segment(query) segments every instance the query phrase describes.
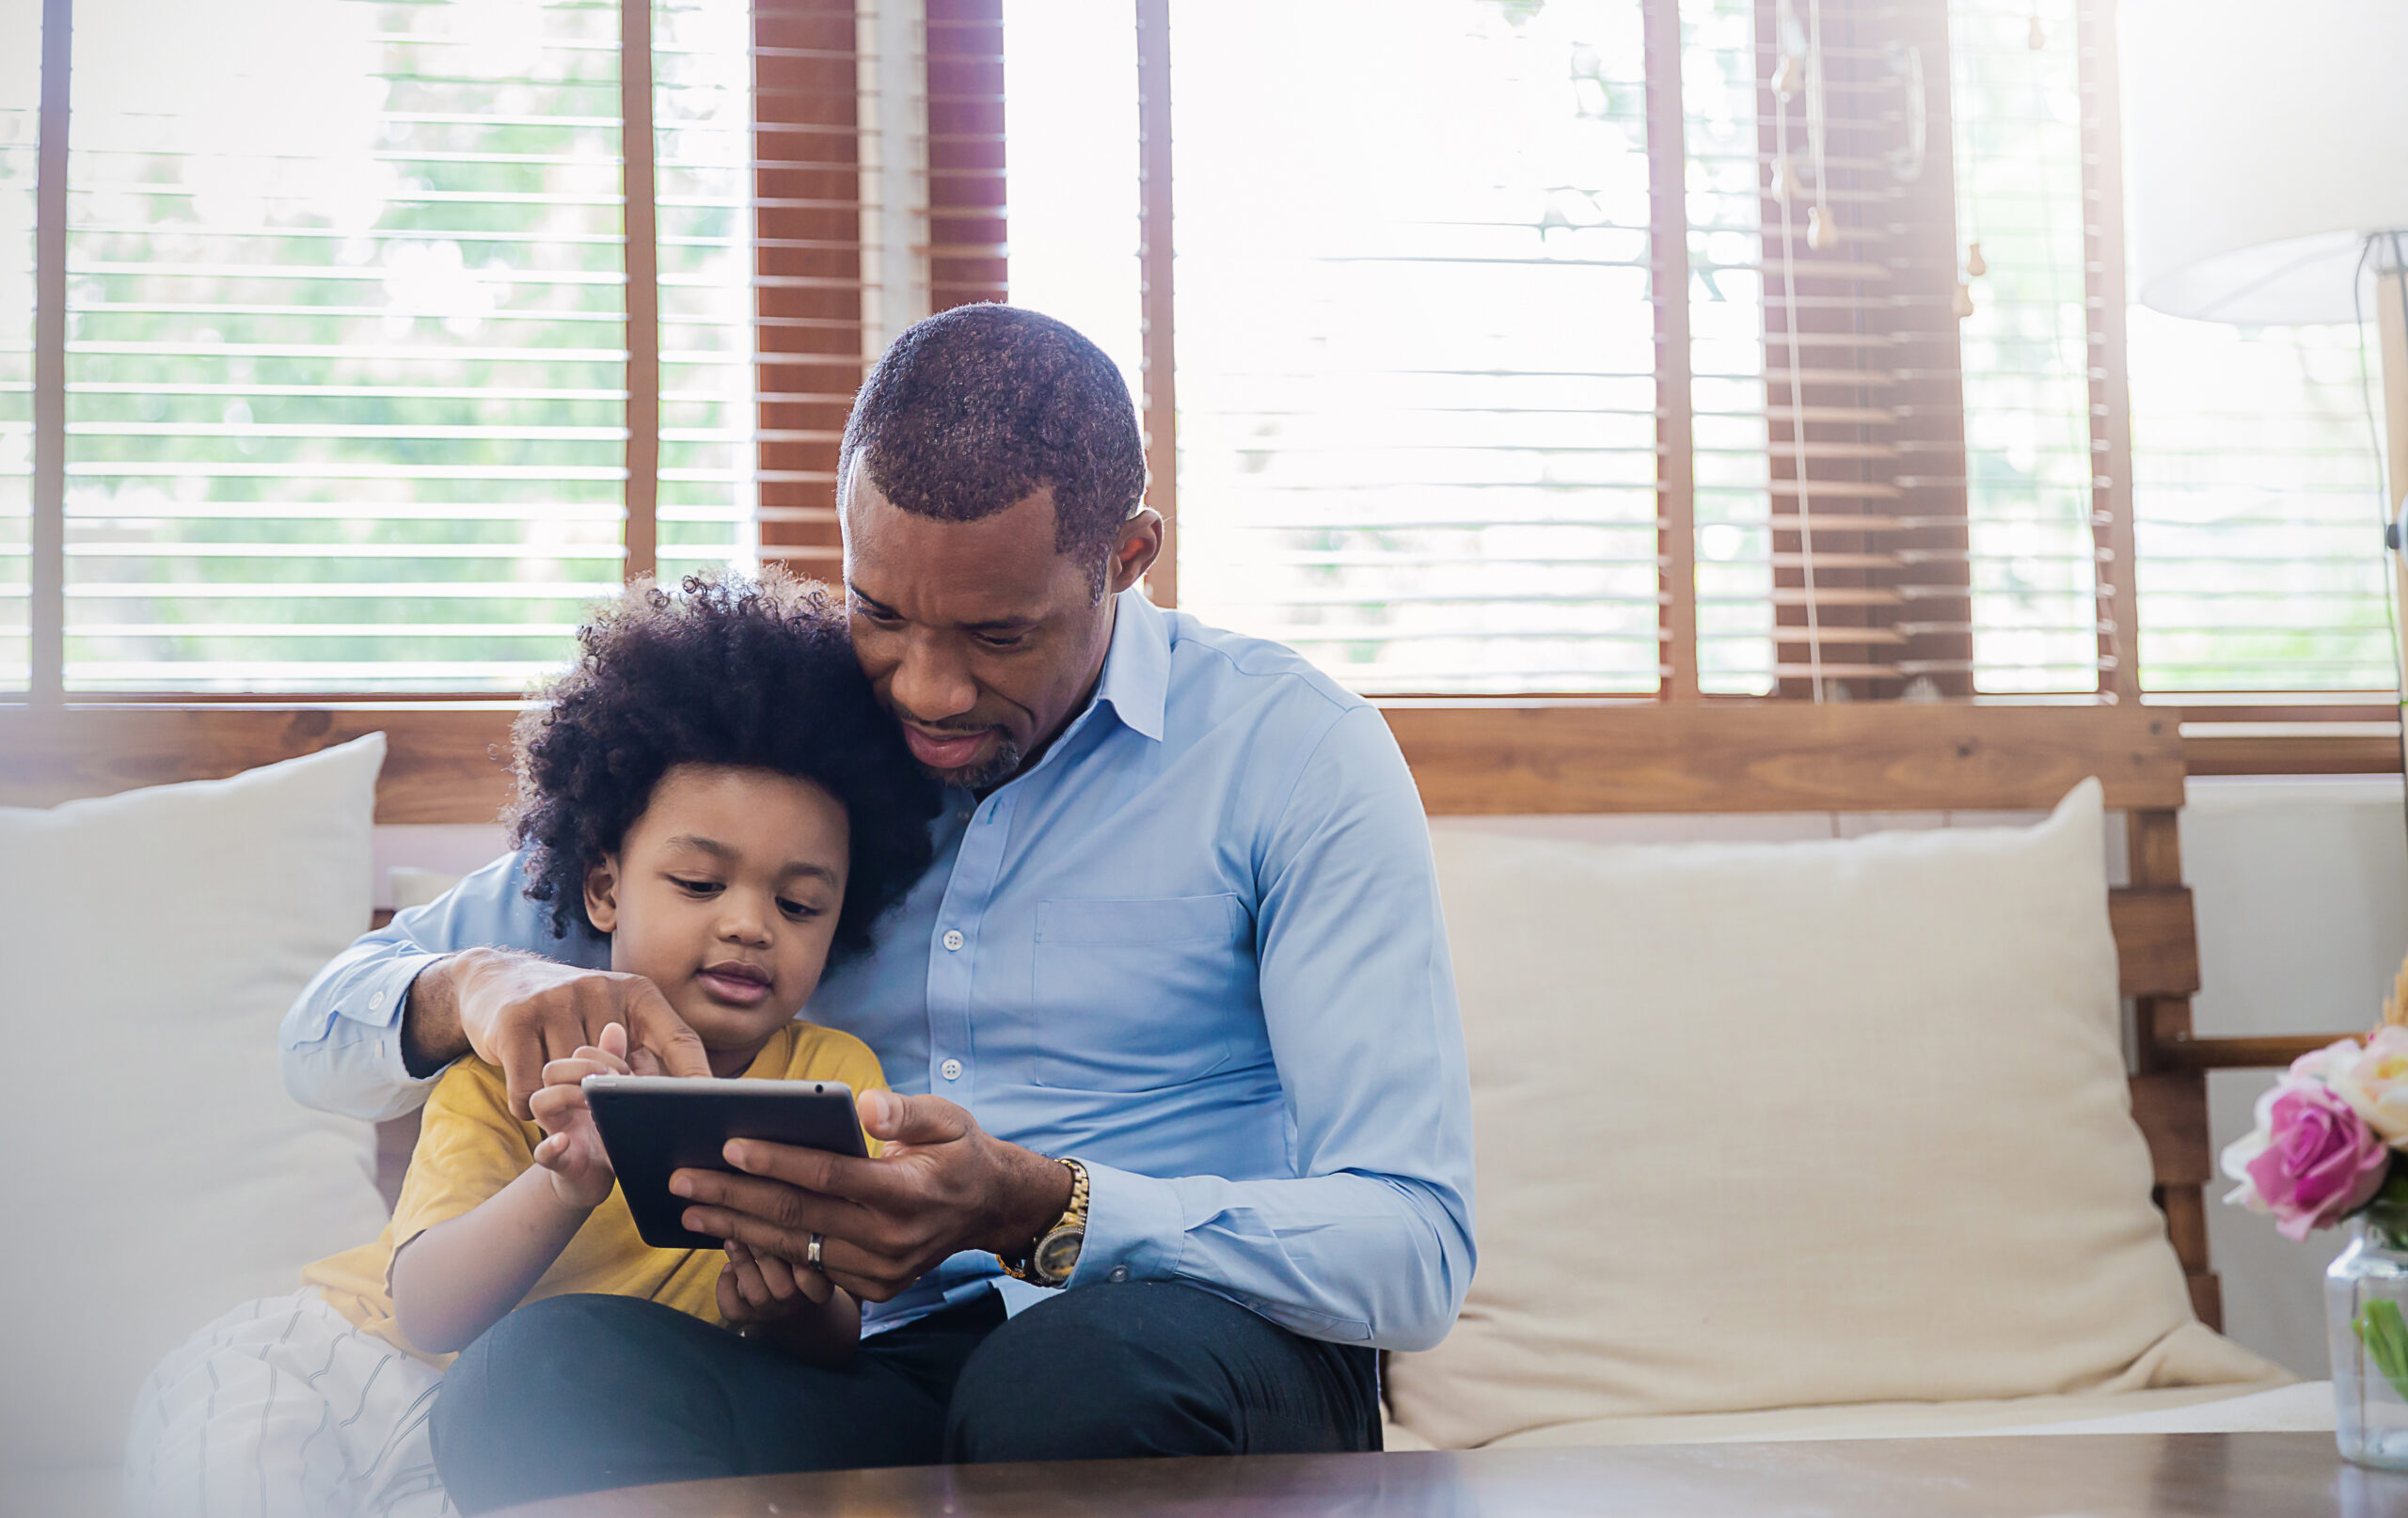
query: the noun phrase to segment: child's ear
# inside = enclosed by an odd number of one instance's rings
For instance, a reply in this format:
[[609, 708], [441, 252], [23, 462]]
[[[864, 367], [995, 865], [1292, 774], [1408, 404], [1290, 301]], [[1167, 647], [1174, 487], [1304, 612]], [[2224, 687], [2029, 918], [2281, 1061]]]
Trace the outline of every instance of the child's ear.
[[597, 933], [608, 937], [615, 931], [616, 910], [615, 895], [619, 882], [620, 861], [615, 854], [606, 854], [601, 862], [588, 870], [584, 883], [584, 908], [589, 921]]

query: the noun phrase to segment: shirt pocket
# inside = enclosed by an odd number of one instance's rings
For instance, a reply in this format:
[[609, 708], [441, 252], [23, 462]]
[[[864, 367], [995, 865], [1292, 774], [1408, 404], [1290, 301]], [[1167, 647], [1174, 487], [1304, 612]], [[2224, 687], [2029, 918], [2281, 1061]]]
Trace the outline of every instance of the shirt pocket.
[[1234, 1054], [1242, 940], [1249, 918], [1236, 894], [1204, 896], [1065, 899], [1039, 903], [1033, 1005], [1038, 1084], [1068, 1089], [1127, 1092], [1171, 1087], [1203, 1077], [1229, 1063]]

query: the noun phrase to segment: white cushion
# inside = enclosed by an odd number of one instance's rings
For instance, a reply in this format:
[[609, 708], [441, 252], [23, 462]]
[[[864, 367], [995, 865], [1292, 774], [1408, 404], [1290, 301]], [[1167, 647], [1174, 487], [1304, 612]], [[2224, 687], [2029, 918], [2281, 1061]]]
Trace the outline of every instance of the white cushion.
[[[1554, 1425], [1823, 1404], [2004, 1399], [2155, 1384], [2200, 1360], [2184, 1279], [2150, 1200], [2151, 1164], [2131, 1115], [2119, 1038], [2116, 957], [2107, 917], [2100, 789], [2088, 782], [2039, 827], [1896, 831], [1843, 842], [1604, 846], [1444, 829], [1434, 840], [1471, 1062], [1478, 1157], [1479, 1267], [1461, 1322], [1436, 1351], [1393, 1356], [1388, 1384], [1397, 1420], [1442, 1447], [1473, 1446]], [[2187, 1326], [2178, 1353], [2150, 1352]]]
[[166, 1351], [243, 1299], [297, 1289], [299, 1268], [316, 1257], [373, 1238], [382, 1224], [367, 1125], [305, 1111], [282, 1091], [277, 1046], [277, 1023], [307, 980], [366, 927], [371, 906], [371, 817], [385, 738], [378, 735], [221, 781], [164, 786], [41, 810], [0, 809], [0, 1035], [8, 1052], [7, 1089], [0, 1101], [0, 1210], [8, 1238], [0, 1255], [0, 1473], [118, 1463], [140, 1383]]

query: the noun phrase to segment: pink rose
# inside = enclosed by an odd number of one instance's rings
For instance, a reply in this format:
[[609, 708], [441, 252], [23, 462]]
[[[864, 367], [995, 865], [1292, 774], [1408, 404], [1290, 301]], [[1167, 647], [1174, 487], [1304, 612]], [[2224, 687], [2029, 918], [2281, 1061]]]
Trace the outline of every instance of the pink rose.
[[2241, 1165], [2253, 1202], [2274, 1215], [2278, 1231], [2294, 1241], [2304, 1239], [2311, 1229], [2331, 1225], [2369, 1200], [2384, 1182], [2390, 1158], [2388, 1147], [2347, 1099], [2321, 1083], [2303, 1081], [2279, 1086], [2263, 1111], [2265, 1145]]

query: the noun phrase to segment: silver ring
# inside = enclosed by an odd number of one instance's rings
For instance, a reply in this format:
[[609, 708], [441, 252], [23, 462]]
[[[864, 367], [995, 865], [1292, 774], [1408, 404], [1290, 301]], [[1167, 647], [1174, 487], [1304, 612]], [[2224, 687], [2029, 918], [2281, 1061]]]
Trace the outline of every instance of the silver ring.
[[816, 1271], [823, 1269], [822, 1258], [824, 1236], [817, 1232], [813, 1232], [810, 1236], [806, 1251], [805, 1263], [808, 1268]]

